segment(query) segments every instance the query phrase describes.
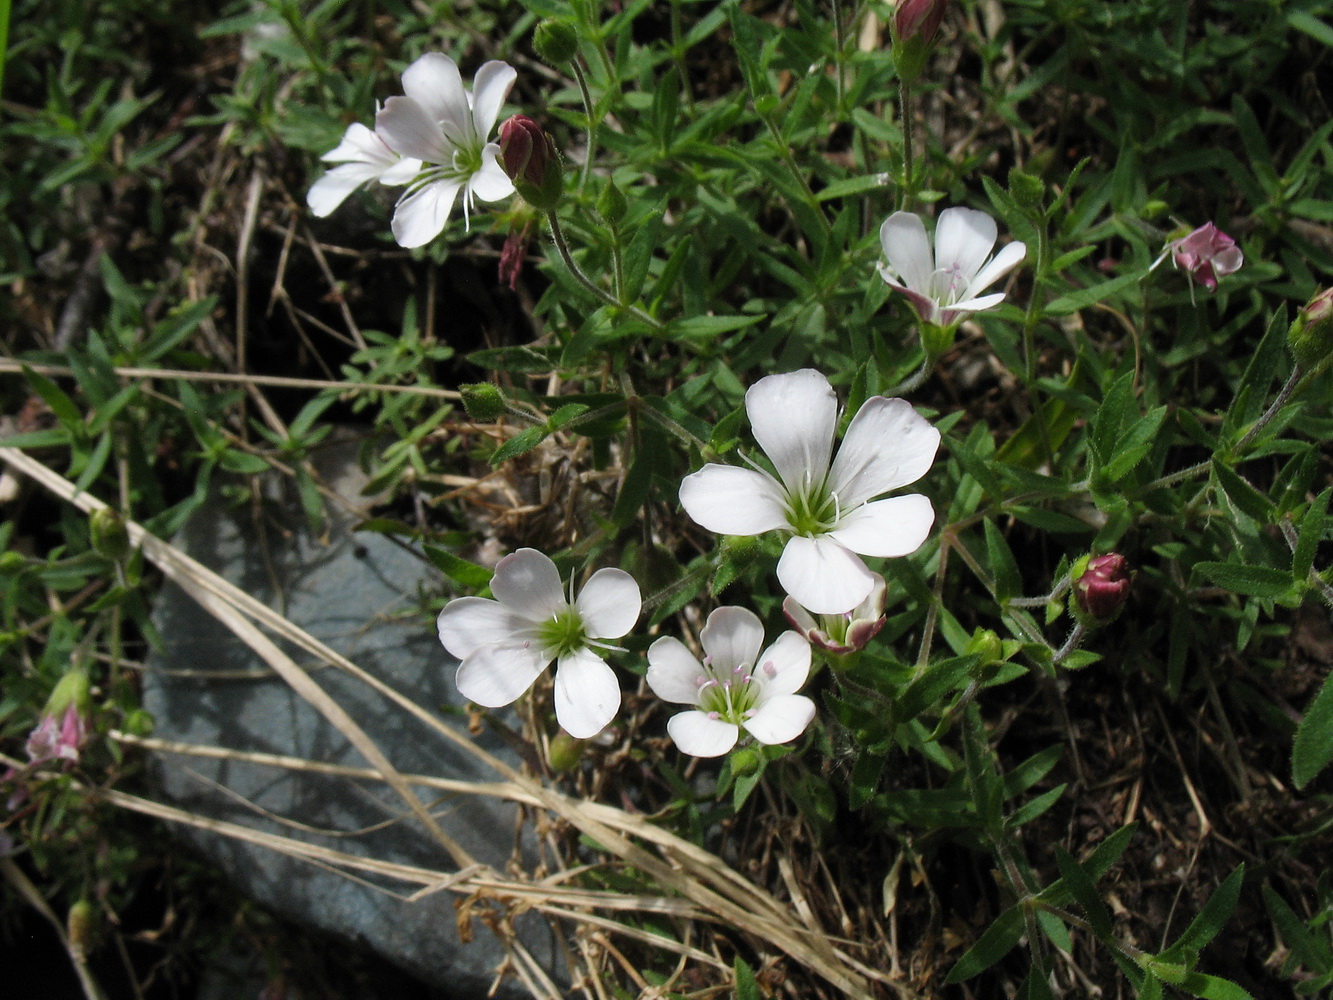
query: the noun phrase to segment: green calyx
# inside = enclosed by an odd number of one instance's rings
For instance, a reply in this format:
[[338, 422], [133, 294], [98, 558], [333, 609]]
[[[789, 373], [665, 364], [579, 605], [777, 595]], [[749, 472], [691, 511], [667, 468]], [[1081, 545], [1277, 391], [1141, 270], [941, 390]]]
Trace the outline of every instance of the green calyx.
[[836, 495], [827, 489], [825, 484], [821, 483], [817, 488], [801, 493], [788, 495], [788, 521], [793, 533], [812, 538], [832, 530], [841, 513]]

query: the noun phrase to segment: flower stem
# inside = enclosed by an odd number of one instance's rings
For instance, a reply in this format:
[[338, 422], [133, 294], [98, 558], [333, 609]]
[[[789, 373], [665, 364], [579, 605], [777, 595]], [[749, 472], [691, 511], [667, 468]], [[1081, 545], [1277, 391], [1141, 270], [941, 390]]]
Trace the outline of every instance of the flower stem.
[[789, 148], [771, 114], [762, 114], [762, 119], [770, 132], [784, 164], [805, 194], [807, 202], [819, 220], [825, 233], [831, 231], [831, 226], [811, 188], [808, 180], [795, 161]]
[[903, 184], [901, 192], [900, 209], [907, 210], [915, 195], [913, 178], [914, 166], [912, 123], [909, 105], [909, 89], [907, 83], [900, 78], [899, 83], [899, 97], [901, 128], [903, 135]]
[[1052, 658], [1052, 666], [1057, 665], [1078, 649], [1086, 637], [1089, 629], [1080, 622], [1076, 622], [1063, 646], [1055, 652]]
[[1305, 374], [1298, 363], [1293, 366], [1291, 374], [1272, 403], [1231, 450], [1231, 454], [1235, 455], [1241, 452], [1263, 429], [1276, 416], [1279, 411], [1291, 397]]
[[577, 56], [572, 62], [574, 73], [584, 105], [587, 122], [587, 140], [584, 160], [580, 174], [579, 185], [580, 191], [585, 187], [594, 157], [596, 140], [596, 131], [594, 117], [594, 107], [584, 71]]
[[1007, 602], [1008, 607], [1018, 607], [1023, 608], [1042, 607], [1061, 599], [1071, 586], [1070, 578], [1066, 575], [1048, 595], [1029, 598], [1010, 598]]
[[928, 353], [918, 370], [905, 379], [884, 395], [889, 396], [902, 396], [919, 388], [929, 377], [933, 372], [935, 365], [935, 359]]
[[594, 296], [606, 304], [628, 312], [637, 319], [648, 325], [657, 333], [662, 333], [665, 329], [665, 324], [636, 306], [626, 304], [593, 282], [578, 266], [574, 260], [564, 236], [557, 214], [552, 210], [547, 212], [547, 218], [555, 245], [566, 267], [579, 283]]

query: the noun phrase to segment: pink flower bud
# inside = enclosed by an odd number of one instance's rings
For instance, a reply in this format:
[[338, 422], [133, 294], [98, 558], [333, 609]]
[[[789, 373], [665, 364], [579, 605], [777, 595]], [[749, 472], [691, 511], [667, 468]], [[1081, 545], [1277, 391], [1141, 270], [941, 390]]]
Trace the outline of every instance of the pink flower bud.
[[87, 740], [91, 726], [89, 681], [82, 669], [72, 669], [64, 675], [51, 694], [38, 724], [30, 733], [26, 745], [26, 750], [32, 764], [38, 764], [57, 759], [78, 762], [80, 749]]
[[882, 576], [878, 578], [867, 598], [853, 610], [842, 614], [821, 614], [816, 618], [789, 595], [783, 602], [783, 612], [789, 623], [814, 646], [831, 653], [842, 655], [860, 651], [881, 630], [886, 621], [885, 611], [887, 588]]
[[1218, 277], [1230, 274], [1238, 270], [1243, 264], [1243, 253], [1232, 238], [1218, 229], [1211, 221], [1183, 237], [1169, 243], [1168, 248], [1176, 267], [1187, 272], [1191, 279], [1212, 291], [1216, 289]]
[[1105, 624], [1116, 617], [1127, 600], [1132, 579], [1127, 560], [1119, 554], [1111, 553], [1089, 558], [1083, 571], [1075, 580], [1073, 586], [1076, 609], [1089, 619], [1088, 624]]
[[559, 153], [549, 135], [532, 119], [523, 115], [515, 115], [501, 124], [499, 132], [502, 165], [520, 195], [533, 206], [545, 210], [554, 209], [564, 185]]
[[930, 45], [942, 22], [949, 0], [900, 0], [894, 14], [894, 41], [899, 44], [911, 41], [917, 41], [924, 45]]

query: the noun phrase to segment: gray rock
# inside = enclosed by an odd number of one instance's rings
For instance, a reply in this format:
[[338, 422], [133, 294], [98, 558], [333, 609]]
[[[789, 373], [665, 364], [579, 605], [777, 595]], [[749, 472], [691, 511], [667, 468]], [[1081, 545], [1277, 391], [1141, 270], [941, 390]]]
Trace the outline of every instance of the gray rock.
[[[335, 516], [323, 539], [312, 536], [293, 497], [265, 504], [262, 527], [246, 509], [231, 511], [215, 499], [191, 517], [174, 544], [259, 600], [264, 601], [377, 677], [434, 711], [463, 704], [452, 682], [456, 662], [441, 648], [430, 622], [414, 611], [416, 589], [438, 585], [440, 575], [419, 557], [379, 534], [352, 533], [347, 515]], [[172, 584], [161, 593], [152, 615], [163, 645], [148, 663], [144, 700], [163, 739], [364, 767], [366, 763], [341, 734], [279, 680], [251, 650]], [[235, 839], [191, 829], [181, 833], [224, 869], [249, 896], [284, 916], [366, 945], [413, 974], [462, 998], [484, 996], [504, 952], [489, 930], [477, 923], [470, 944], [459, 941], [453, 892], [437, 892], [412, 903], [401, 900], [416, 888], [363, 875], [373, 886]], [[203, 815], [333, 847], [341, 851], [448, 871], [452, 862], [387, 787], [239, 762], [162, 754], [155, 771], [162, 799]], [[356, 681], [332, 668], [314, 668], [313, 677], [346, 709], [401, 771], [462, 779], [495, 780], [479, 763]], [[444, 829], [480, 861], [504, 870], [516, 835], [515, 808], [493, 800], [465, 796], [432, 806]], [[536, 914], [519, 919], [519, 936], [548, 969], [556, 969], [554, 937]], [[341, 448], [322, 463], [341, 494], [362, 503], [351, 448]], [[517, 765], [516, 757], [491, 735], [477, 738], [484, 748]], [[299, 665], [313, 666], [307, 653], [287, 649]], [[499, 996], [527, 996], [513, 985]]]

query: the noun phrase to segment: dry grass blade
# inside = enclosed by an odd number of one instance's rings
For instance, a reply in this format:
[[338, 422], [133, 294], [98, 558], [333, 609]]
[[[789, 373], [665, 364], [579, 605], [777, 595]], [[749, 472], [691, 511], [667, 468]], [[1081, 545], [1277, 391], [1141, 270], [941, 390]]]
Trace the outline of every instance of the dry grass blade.
[[[573, 799], [514, 770], [434, 715], [165, 542], [131, 522], [127, 526], [133, 543], [168, 576], [231, 628], [350, 739], [376, 769], [376, 777], [389, 783], [417, 816], [441, 839], [461, 868], [473, 863], [473, 858], [453, 847], [414, 793], [407, 778], [396, 771], [344, 711], [257, 627], [261, 625], [320, 659], [353, 676], [494, 770], [525, 798], [561, 818], [610, 853], [651, 879], [665, 895], [682, 897], [694, 905], [690, 913], [746, 933], [762, 950], [777, 950], [811, 970], [850, 997], [868, 996], [871, 979], [909, 997], [913, 993], [893, 978], [845, 955], [821, 929], [805, 927], [788, 906], [737, 873], [723, 860], [641, 818], [606, 805]], [[0, 460], [87, 512], [105, 506], [26, 454], [11, 448], [0, 448]], [[521, 898], [533, 884], [506, 882], [486, 887], [497, 894]], [[587, 906], [607, 907], [618, 894], [590, 892], [584, 901]], [[656, 854], [630, 838], [639, 838], [657, 848]], [[543, 883], [540, 892], [550, 893], [553, 887]]]

